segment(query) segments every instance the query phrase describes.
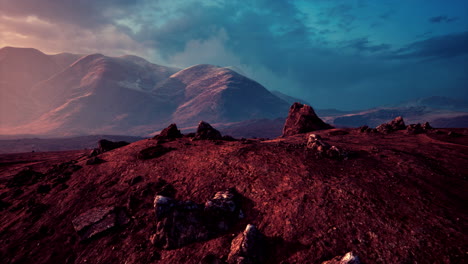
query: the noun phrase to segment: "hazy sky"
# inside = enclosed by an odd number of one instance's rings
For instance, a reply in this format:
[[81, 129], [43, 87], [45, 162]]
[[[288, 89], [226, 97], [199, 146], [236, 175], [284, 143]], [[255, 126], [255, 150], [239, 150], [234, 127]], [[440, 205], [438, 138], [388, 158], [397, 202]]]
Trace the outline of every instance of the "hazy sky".
[[235, 66], [270, 89], [281, 91], [308, 101], [318, 108], [332, 107], [343, 109], [355, 109], [387, 104], [422, 96], [443, 95], [468, 99], [468, 0], [364, 0], [254, 1], [216, 0], [206, 1], [172, 0], [0, 0], [0, 46], [35, 47], [47, 53], [69, 52], [86, 54], [99, 52], [108, 55], [137, 54], [157, 64], [185, 67], [196, 64], [207, 63], [225, 66]]

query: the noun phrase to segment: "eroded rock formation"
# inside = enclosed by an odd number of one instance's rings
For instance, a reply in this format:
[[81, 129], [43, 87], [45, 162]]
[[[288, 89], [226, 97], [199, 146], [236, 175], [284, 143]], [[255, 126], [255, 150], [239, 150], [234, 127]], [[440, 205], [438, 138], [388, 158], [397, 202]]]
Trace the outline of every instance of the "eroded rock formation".
[[321, 120], [316, 114], [312, 107], [304, 104], [298, 103], [294, 103], [290, 108], [289, 113], [284, 126], [283, 131], [283, 137], [287, 136], [291, 136], [297, 134], [311, 132], [317, 130], [329, 129], [333, 127], [326, 123]]

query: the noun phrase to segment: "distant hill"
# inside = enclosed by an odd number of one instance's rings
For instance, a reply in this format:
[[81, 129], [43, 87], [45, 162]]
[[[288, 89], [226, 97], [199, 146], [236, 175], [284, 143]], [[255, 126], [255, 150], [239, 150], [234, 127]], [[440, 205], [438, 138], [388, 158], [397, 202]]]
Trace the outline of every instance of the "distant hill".
[[[2, 116], [0, 124], [0, 134], [21, 134], [65, 136], [93, 134], [118, 134], [145, 135], [164, 127], [169, 123], [175, 122], [181, 126], [192, 126], [203, 120], [213, 123], [224, 123], [237, 122], [253, 119], [285, 117], [289, 104], [271, 93], [260, 84], [230, 69], [211, 65], [196, 65], [183, 70], [150, 63], [142, 58], [134, 56], [109, 57], [101, 54], [93, 54], [84, 56], [66, 53], [47, 55], [35, 49], [3, 48], [0, 52], [0, 66], [2, 79], [6, 83], [2, 89]], [[23, 74], [30, 77], [25, 79], [18, 72], [23, 68], [27, 70]]]
[[[280, 119], [284, 120], [291, 104], [295, 101], [308, 104], [305, 100], [293, 97], [278, 91], [271, 92], [254, 80], [242, 75], [242, 71], [234, 67], [221, 67], [204, 64], [196, 65], [182, 69], [153, 64], [142, 58], [129, 55], [117, 57], [111, 57], [100, 54], [85, 55], [66, 53], [47, 55], [35, 49], [6, 47], [0, 50], [0, 135], [33, 135], [39, 137], [56, 137], [107, 134], [121, 134], [145, 136], [160, 130], [171, 123], [175, 123], [181, 128], [194, 127], [201, 120], [217, 125], [220, 129], [229, 128], [228, 132], [240, 136], [271, 137], [280, 131]], [[325, 121], [339, 127], [356, 127], [364, 125], [375, 126], [401, 115], [408, 123], [429, 121], [443, 127], [450, 126], [467, 127], [468, 104], [461, 100], [437, 96], [409, 101], [395, 105], [360, 111], [343, 111], [335, 109], [315, 109], [317, 114]]]

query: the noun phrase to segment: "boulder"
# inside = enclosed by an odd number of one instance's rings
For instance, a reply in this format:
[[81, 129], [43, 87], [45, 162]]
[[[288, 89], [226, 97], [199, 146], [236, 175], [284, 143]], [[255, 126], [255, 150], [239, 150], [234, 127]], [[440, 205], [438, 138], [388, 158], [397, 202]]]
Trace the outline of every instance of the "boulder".
[[102, 153], [118, 148], [128, 145], [129, 143], [125, 141], [119, 141], [115, 142], [104, 139], [98, 141], [98, 150]]
[[232, 240], [231, 245], [230, 252], [228, 256], [227, 262], [231, 264], [248, 264], [263, 263], [265, 259], [265, 241], [264, 237], [256, 227], [252, 224], [248, 224], [243, 232], [236, 237]]
[[321, 263], [323, 264], [359, 264], [361, 263], [358, 256], [357, 256], [352, 252], [347, 252], [343, 257], [339, 256], [334, 258], [334, 259], [327, 261]]
[[155, 146], [149, 147], [144, 149], [139, 152], [137, 158], [140, 159], [144, 160], [149, 159], [156, 158], [161, 156], [172, 150], [172, 148], [168, 148], [163, 146], [164, 145], [157, 145]]
[[342, 150], [335, 146], [332, 146], [325, 142], [321, 137], [321, 136], [314, 134], [310, 134], [307, 141], [306, 148], [315, 151], [316, 155], [321, 157], [325, 157], [333, 159], [340, 159], [347, 158], [347, 154], [346, 151]]
[[105, 152], [118, 148], [128, 145], [129, 143], [125, 141], [121, 141], [115, 142], [104, 139], [98, 141], [98, 148], [93, 149], [89, 155], [91, 157], [96, 156]]
[[194, 140], [221, 140], [222, 136], [220, 132], [212, 127], [210, 124], [203, 121], [200, 121], [195, 135], [193, 139]]
[[418, 124], [411, 124], [407, 126], [406, 130], [408, 134], [420, 134], [425, 132], [425, 131], [422, 127], [420, 123], [416, 123]]
[[305, 133], [317, 130], [329, 129], [334, 128], [328, 124], [324, 122], [317, 116], [312, 107], [307, 105], [295, 102], [290, 108], [289, 113], [284, 126], [283, 131], [283, 137], [287, 136], [291, 136], [296, 134]]
[[156, 233], [151, 238], [151, 242], [155, 245], [167, 249], [173, 249], [178, 248], [194, 242], [208, 240], [209, 234], [203, 222], [203, 206], [197, 204], [190, 201], [185, 201], [181, 202], [168, 197], [157, 195], [154, 201], [154, 208], [157, 222], [156, 229]]
[[208, 200], [205, 204], [205, 208], [204, 209], [207, 221], [206, 223], [210, 231], [215, 232], [223, 232], [229, 229], [235, 224], [242, 214], [240, 206], [240, 197], [234, 189], [227, 189], [229, 190], [221, 191], [217, 192], [212, 199]]
[[376, 130], [381, 133], [388, 133], [399, 130], [405, 130], [406, 128], [406, 126], [402, 117], [400, 116], [387, 123], [382, 124], [376, 127]]
[[422, 128], [425, 130], [430, 130], [434, 128], [428, 123], [430, 122], [426, 122], [422, 124]]
[[366, 125], [365, 125], [363, 126], [362, 126], [358, 128], [359, 132], [364, 133], [374, 133], [378, 131], [374, 128], [371, 128]]
[[173, 140], [179, 138], [180, 138], [183, 136], [180, 131], [177, 127], [175, 123], [174, 123], [172, 124], [171, 124], [166, 128], [162, 130], [160, 134], [155, 136], [154, 139], [162, 139]]
[[329, 149], [330, 147], [330, 145], [322, 140], [321, 136], [319, 135], [314, 134], [310, 134], [308, 138], [307, 144], [307, 148], [321, 152], [322, 152]]
[[86, 240], [115, 227], [127, 224], [129, 220], [124, 210], [120, 208], [112, 207], [98, 207], [87, 211], [83, 213], [74, 219], [73, 219], [72, 223], [75, 230], [80, 237], [81, 240]]
[[212, 199], [208, 200], [205, 204], [199, 204], [189, 201], [180, 201], [161, 195], [156, 195], [154, 202], [154, 207], [156, 219], [156, 232], [151, 238], [151, 242], [157, 246], [166, 249], [173, 249], [181, 247], [191, 243], [203, 241], [217, 236], [227, 231], [234, 226], [242, 214], [240, 207], [240, 201], [239, 196], [233, 188], [228, 190], [217, 192]]

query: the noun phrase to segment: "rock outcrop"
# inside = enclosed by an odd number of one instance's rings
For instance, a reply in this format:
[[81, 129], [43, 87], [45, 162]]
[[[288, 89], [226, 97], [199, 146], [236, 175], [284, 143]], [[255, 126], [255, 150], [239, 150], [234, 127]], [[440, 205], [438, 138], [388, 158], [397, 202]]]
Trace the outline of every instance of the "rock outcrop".
[[390, 133], [399, 130], [405, 130], [406, 128], [405, 122], [401, 116], [398, 117], [387, 123], [382, 124], [376, 127], [376, 130], [381, 133]]
[[115, 142], [104, 139], [98, 141], [98, 148], [96, 148], [91, 152], [90, 156], [95, 156], [111, 150], [125, 146], [129, 144], [129, 142], [123, 141], [117, 141]]
[[180, 138], [183, 136], [180, 131], [179, 129], [178, 131], [177, 125], [173, 123], [174, 124], [171, 124], [166, 128], [162, 130], [160, 134], [155, 136], [154, 139], [160, 139], [173, 140], [179, 138]]
[[305, 148], [315, 151], [316, 155], [320, 157], [325, 157], [333, 159], [343, 159], [347, 158], [347, 152], [335, 146], [331, 146], [327, 143], [318, 135], [314, 134], [310, 134]]
[[415, 124], [411, 124], [407, 126], [406, 130], [408, 134], [417, 134], [426, 133], [427, 131], [432, 129], [431, 125], [427, 122], [426, 122], [422, 124], [419, 123]]
[[322, 264], [361, 264], [361, 263], [358, 256], [357, 256], [352, 252], [347, 252], [343, 257], [339, 256], [331, 260], [323, 262]]
[[112, 207], [98, 207], [90, 210], [82, 214], [77, 217], [72, 221], [74, 229], [78, 234], [82, 240], [86, 240], [115, 227], [127, 224], [129, 220], [124, 210], [120, 208]]
[[220, 132], [214, 128], [208, 123], [203, 121], [200, 121], [195, 135], [193, 139], [194, 140], [221, 140], [222, 136]]
[[334, 128], [321, 120], [316, 114], [312, 107], [304, 104], [298, 103], [294, 103], [290, 108], [289, 113], [284, 126], [283, 131], [283, 137], [287, 136], [291, 136], [297, 134], [311, 132], [317, 130], [329, 129]]
[[265, 243], [263, 235], [254, 225], [248, 224], [245, 230], [235, 238], [232, 240], [230, 252], [228, 256], [227, 262], [230, 264], [248, 264], [263, 263], [265, 259], [264, 251]]
[[156, 218], [156, 232], [151, 238], [151, 242], [157, 246], [166, 249], [172, 249], [179, 248], [191, 243], [203, 241], [216, 236], [228, 230], [238, 221], [240, 214], [240, 204], [238, 194], [232, 189], [224, 191], [217, 192], [212, 199], [208, 200], [205, 204], [197, 204], [191, 201], [180, 201], [161, 195], [157, 195], [154, 200], [154, 207]]
[[150, 147], [144, 149], [139, 152], [137, 158], [143, 160], [155, 158], [159, 157], [174, 149], [168, 148], [163, 146], [158, 144], [158, 145]]

